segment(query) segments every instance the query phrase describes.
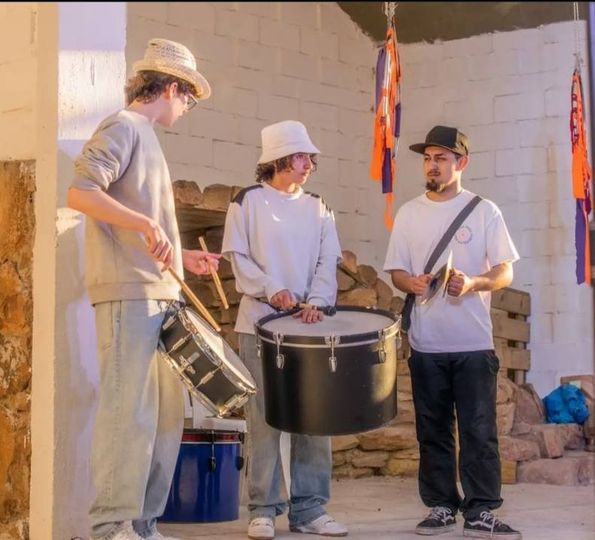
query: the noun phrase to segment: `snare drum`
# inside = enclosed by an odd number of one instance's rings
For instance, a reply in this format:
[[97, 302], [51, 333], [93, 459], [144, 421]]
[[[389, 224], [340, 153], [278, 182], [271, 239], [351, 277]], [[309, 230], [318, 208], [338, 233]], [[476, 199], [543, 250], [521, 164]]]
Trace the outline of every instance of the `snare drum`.
[[263, 385], [266, 421], [271, 426], [282, 431], [312, 435], [338, 435], [356, 433], [373, 429], [391, 421], [397, 414], [396, 386], [397, 380], [397, 339], [399, 332], [399, 318], [390, 312], [376, 309], [346, 306], [338, 307], [335, 316], [326, 316], [322, 322], [307, 324], [287, 313], [270, 315], [258, 321], [256, 326], [257, 348], [263, 365]]
[[219, 417], [227, 415], [234, 409], [241, 407], [256, 390], [256, 386], [250, 373], [233, 350], [201, 317], [188, 307], [182, 307], [166, 316], [161, 331], [159, 342], [159, 349], [163, 357], [190, 391], [210, 412]]

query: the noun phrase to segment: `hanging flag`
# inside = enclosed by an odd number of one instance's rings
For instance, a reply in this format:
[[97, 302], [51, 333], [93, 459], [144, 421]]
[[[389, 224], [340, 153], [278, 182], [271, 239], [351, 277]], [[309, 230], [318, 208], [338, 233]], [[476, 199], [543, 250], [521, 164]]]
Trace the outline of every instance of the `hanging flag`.
[[592, 278], [591, 273], [589, 227], [589, 218], [592, 208], [591, 180], [592, 172], [588, 159], [587, 144], [585, 132], [582, 82], [579, 66], [573, 71], [571, 90], [571, 104], [570, 127], [572, 150], [572, 182], [573, 196], [576, 200], [575, 237], [576, 253], [576, 275], [578, 285], [585, 282], [590, 284]]
[[373, 147], [370, 174], [373, 180], [382, 182], [382, 192], [386, 198], [386, 202], [384, 219], [386, 228], [391, 230], [393, 221], [393, 191], [396, 180], [396, 167], [395, 160], [400, 132], [401, 113], [400, 90], [401, 71], [397, 47], [396, 30], [394, 23], [394, 16], [390, 15], [386, 39], [384, 45], [379, 49], [376, 71], [376, 97]]

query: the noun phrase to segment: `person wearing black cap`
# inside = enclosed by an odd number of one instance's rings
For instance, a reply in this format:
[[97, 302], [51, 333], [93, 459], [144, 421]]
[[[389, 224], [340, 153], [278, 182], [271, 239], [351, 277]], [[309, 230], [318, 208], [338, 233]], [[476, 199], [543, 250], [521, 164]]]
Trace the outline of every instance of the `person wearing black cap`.
[[[519, 258], [499, 209], [493, 202], [479, 198], [462, 188], [461, 176], [469, 161], [469, 140], [461, 131], [452, 127], [436, 126], [429, 131], [424, 142], [412, 145], [409, 149], [422, 155], [426, 186], [425, 193], [406, 203], [397, 211], [383, 269], [390, 272], [394, 285], [412, 300], [408, 335], [411, 346], [410, 366], [420, 455], [419, 488], [421, 499], [431, 510], [428, 516], [416, 526], [419, 535], [435, 535], [450, 531], [456, 527], [455, 515], [460, 509], [465, 519], [463, 534], [467, 537], [521, 539], [521, 534], [497, 519], [492, 511], [502, 505], [500, 464], [496, 420], [496, 396], [499, 362], [494, 352], [490, 314], [491, 291], [510, 285], [513, 277], [512, 263]], [[448, 261], [452, 259], [452, 269], [443, 280], [444, 294], [427, 295], [433, 272]], [[458, 424], [460, 452], [459, 472], [464, 495], [462, 500], [457, 487], [454, 429], [455, 411]], [[466, 208], [471, 212], [453, 225], [454, 220], [471, 201], [476, 205]], [[430, 258], [436, 259], [434, 266], [428, 269]]]

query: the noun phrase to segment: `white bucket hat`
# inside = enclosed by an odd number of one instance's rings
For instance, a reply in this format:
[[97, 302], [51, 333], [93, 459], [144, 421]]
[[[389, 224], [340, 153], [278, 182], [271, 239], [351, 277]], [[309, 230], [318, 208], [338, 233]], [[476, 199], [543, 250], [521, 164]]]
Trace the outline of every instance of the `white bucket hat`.
[[305, 126], [300, 122], [291, 120], [287, 120], [264, 127], [261, 132], [262, 142], [262, 153], [258, 161], [259, 164], [266, 163], [297, 153], [319, 154], [320, 150], [314, 146], [308, 134]]
[[181, 44], [166, 39], [154, 38], [149, 41], [143, 59], [133, 64], [133, 72], [135, 74], [141, 71], [155, 71], [175, 76], [193, 85], [195, 89], [195, 97], [198, 99], [207, 99], [211, 93], [211, 89], [209, 84], [205, 77], [196, 70], [197, 66], [195, 57], [188, 48]]

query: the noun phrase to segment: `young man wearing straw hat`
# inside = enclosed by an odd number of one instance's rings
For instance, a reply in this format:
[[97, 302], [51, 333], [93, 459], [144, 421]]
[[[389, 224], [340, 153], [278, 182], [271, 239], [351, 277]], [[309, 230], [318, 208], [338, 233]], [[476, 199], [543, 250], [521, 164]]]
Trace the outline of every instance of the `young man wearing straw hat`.
[[[239, 192], [230, 206], [226, 219], [222, 252], [231, 262], [238, 290], [243, 293], [235, 328], [239, 334], [240, 356], [252, 374], [261, 391], [246, 404], [250, 448], [248, 478], [250, 520], [247, 537], [256, 540], [270, 540], [275, 534], [274, 518], [285, 511], [288, 505], [281, 495], [282, 470], [279, 445], [281, 433], [267, 424], [264, 415], [263, 380], [261, 363], [257, 354], [254, 325], [260, 318], [275, 312], [275, 308], [287, 310], [302, 302], [317, 306], [334, 305], [337, 291], [336, 264], [342, 256], [332, 212], [320, 197], [304, 191], [303, 186], [316, 168], [316, 156], [319, 152], [312, 142], [303, 123], [288, 120], [265, 127], [262, 131], [262, 153], [256, 169], [256, 184]], [[330, 497], [331, 461], [330, 438], [291, 434], [291, 490], [289, 502], [289, 525], [291, 531], [329, 536], [346, 536], [347, 529], [328, 515], [324, 508]], [[316, 323], [324, 318], [320, 310], [304, 309], [300, 316], [304, 323]]]
[[163, 514], [177, 460], [183, 425], [183, 396], [180, 383], [157, 353], [158, 337], [167, 310], [180, 299], [179, 285], [166, 270], [171, 265], [181, 276], [184, 267], [197, 274], [207, 273], [210, 262], [217, 266], [219, 256], [200, 251], [182, 250], [175, 216], [173, 192], [168, 168], [154, 128], [155, 123], [169, 127], [200, 100], [209, 98], [210, 85], [197, 70], [195, 58], [185, 46], [168, 40], [152, 39], [148, 44], [144, 58], [133, 66], [134, 75], [126, 84], [127, 107], [103, 120], [75, 162], [75, 176], [68, 194], [68, 206], [86, 214], [86, 283], [90, 300], [95, 308], [100, 374], [99, 401], [94, 431], [91, 460], [96, 496], [89, 511], [93, 540], [165, 540], [156, 529], [156, 518]]

